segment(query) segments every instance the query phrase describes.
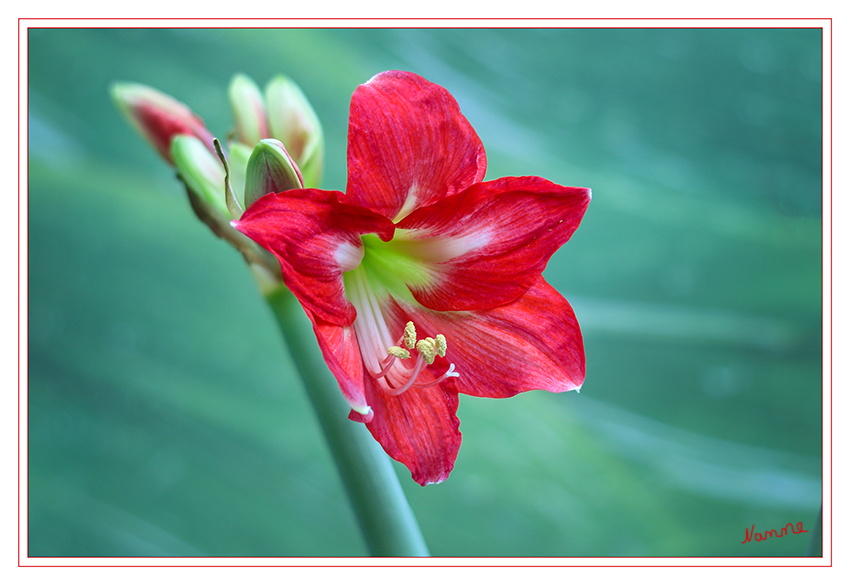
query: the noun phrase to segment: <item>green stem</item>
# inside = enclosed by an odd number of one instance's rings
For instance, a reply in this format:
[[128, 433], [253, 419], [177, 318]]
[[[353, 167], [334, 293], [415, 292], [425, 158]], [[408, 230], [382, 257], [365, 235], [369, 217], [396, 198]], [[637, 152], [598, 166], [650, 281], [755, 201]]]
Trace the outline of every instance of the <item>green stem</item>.
[[283, 285], [265, 296], [275, 315], [292, 358], [300, 374], [319, 420], [349, 496], [371, 555], [376, 556], [429, 556], [428, 550], [411, 508], [407, 502], [390, 460], [362, 423], [353, 422], [347, 419], [350, 408], [340, 392], [338, 384], [325, 363], [319, 349], [309, 320], [294, 295]]

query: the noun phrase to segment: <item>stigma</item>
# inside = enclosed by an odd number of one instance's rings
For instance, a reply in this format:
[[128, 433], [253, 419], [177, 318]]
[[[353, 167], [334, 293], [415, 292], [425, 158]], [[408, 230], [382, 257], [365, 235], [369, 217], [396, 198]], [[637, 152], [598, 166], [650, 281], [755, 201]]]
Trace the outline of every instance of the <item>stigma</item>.
[[[449, 378], [460, 376], [455, 370], [453, 362], [439, 378], [423, 383], [417, 381], [424, 366], [433, 364], [437, 356], [445, 357], [447, 349], [447, 341], [445, 335], [439, 334], [434, 338], [428, 337], [418, 340], [413, 322], [409, 321], [406, 325], [403, 334], [397, 341], [397, 345], [390, 347], [387, 351], [387, 355], [380, 364], [381, 369], [378, 373], [370, 372], [375, 379], [383, 381], [379, 386], [389, 395], [396, 396], [401, 394], [412, 388], [427, 388], [438, 384]], [[415, 363], [409, 363], [415, 356]]]

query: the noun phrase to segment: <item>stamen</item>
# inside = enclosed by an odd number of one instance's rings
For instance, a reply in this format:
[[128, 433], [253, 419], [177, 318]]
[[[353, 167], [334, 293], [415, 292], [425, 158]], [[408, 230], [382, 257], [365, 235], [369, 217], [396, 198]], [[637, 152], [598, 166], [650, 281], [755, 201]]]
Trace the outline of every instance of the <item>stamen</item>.
[[428, 337], [428, 338], [421, 340], [416, 344], [416, 348], [419, 353], [428, 364], [433, 364], [436, 354], [436, 344], [433, 338]]
[[373, 376], [377, 379], [386, 376], [389, 371], [397, 359], [408, 359], [411, 357], [408, 351], [399, 347], [394, 346], [389, 348], [388, 355], [381, 363], [383, 366], [380, 372], [379, 372]]
[[[370, 372], [375, 379], [384, 379], [383, 389], [388, 395], [397, 396], [412, 388], [426, 388], [437, 385], [449, 378], [459, 377], [459, 373], [455, 371], [455, 365], [451, 363], [448, 369], [440, 376], [431, 381], [423, 383], [416, 383], [424, 365], [433, 365], [437, 356], [445, 357], [447, 350], [447, 340], [443, 334], [438, 334], [435, 338], [427, 337], [417, 341], [415, 325], [410, 320], [405, 326], [403, 335], [398, 339], [398, 345], [389, 347], [386, 357], [377, 366], [381, 369], [377, 374]], [[417, 355], [415, 364], [411, 367], [401, 365], [396, 368], [396, 361], [411, 359], [414, 348]], [[401, 346], [402, 342], [407, 349]], [[401, 385], [396, 387], [393, 383]]]
[[372, 372], [368, 372], [371, 374], [377, 379], [379, 379], [387, 375], [387, 374], [394, 364], [397, 358], [394, 356], [390, 356], [386, 363], [383, 367], [378, 373], [374, 374]]
[[421, 353], [417, 359], [413, 372], [410, 377], [404, 385], [400, 388], [396, 389], [387, 384], [391, 391], [389, 394], [395, 396], [399, 395], [403, 393], [409, 389], [414, 383], [420, 372], [424, 362]]
[[393, 346], [388, 349], [388, 355], [393, 356], [400, 359], [408, 359], [411, 357], [410, 352], [400, 347]]
[[444, 357], [446, 355], [447, 345], [446, 337], [442, 334], [438, 334], [435, 339], [436, 345], [436, 352], [440, 357]]
[[403, 338], [405, 345], [408, 349], [413, 349], [416, 343], [416, 332], [415, 327], [412, 321], [408, 321], [404, 329], [404, 333]]

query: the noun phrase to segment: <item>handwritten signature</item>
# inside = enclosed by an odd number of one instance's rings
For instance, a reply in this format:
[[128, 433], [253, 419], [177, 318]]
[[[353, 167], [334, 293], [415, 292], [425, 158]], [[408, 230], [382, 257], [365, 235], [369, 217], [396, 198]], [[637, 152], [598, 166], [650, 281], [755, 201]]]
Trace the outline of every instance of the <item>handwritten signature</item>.
[[803, 522], [798, 522], [795, 527], [793, 523], [789, 523], [778, 532], [775, 530], [768, 530], [762, 533], [754, 532], [755, 525], [753, 524], [751, 528], [745, 529], [745, 539], [742, 544], [749, 542], [754, 539], [760, 541], [775, 537], [780, 538], [788, 534], [788, 528], [791, 527], [791, 531], [795, 534], [807, 533], [809, 531], [803, 529]]

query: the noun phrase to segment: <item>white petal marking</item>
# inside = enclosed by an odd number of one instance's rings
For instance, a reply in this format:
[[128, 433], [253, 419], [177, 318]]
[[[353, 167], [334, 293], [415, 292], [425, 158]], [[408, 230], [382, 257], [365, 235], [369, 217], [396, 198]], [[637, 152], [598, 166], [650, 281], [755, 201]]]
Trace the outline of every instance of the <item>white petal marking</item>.
[[393, 220], [395, 224], [411, 213], [416, 207], [418, 200], [418, 185], [415, 183], [410, 186], [404, 204]]
[[358, 267], [363, 259], [365, 253], [363, 245], [358, 246], [346, 241], [340, 244], [335, 253], [335, 258], [342, 272], [348, 272]]
[[[481, 229], [467, 234], [455, 236], [441, 236], [431, 237], [424, 235], [422, 230], [397, 230], [397, 235], [395, 239], [407, 239], [409, 243], [408, 253], [425, 262], [437, 264], [448, 262], [452, 260], [484, 247], [491, 241], [492, 233], [486, 229]], [[398, 232], [408, 232], [403, 235]]]

